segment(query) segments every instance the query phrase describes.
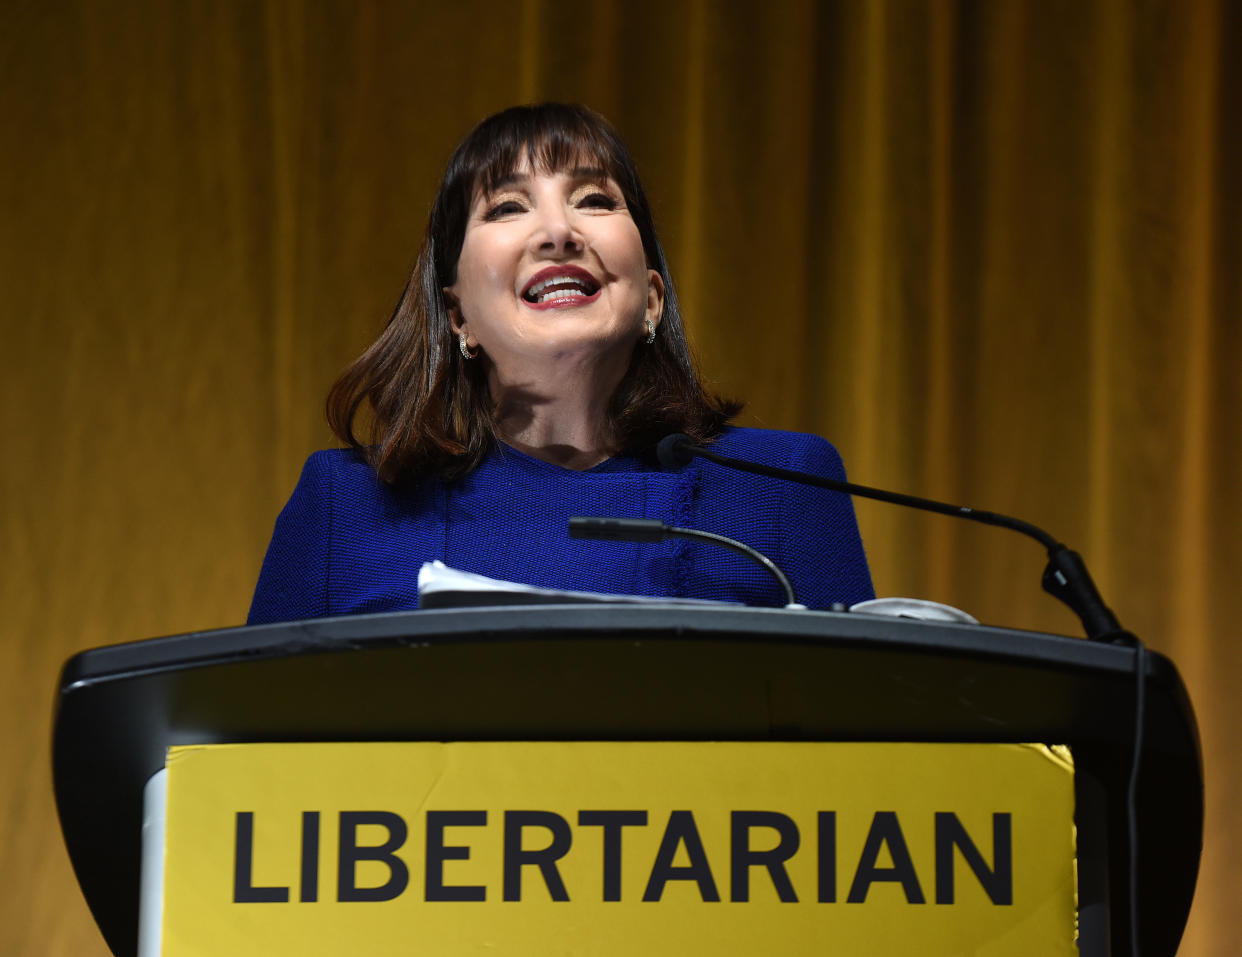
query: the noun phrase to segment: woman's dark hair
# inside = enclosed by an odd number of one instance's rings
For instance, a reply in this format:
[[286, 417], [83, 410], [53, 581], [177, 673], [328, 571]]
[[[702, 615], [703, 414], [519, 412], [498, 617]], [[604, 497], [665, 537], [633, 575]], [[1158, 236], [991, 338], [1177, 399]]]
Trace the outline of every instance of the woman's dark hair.
[[[338, 437], [366, 458], [384, 482], [399, 485], [431, 474], [451, 481], [478, 466], [497, 439], [493, 403], [487, 384], [485, 360], [466, 362], [459, 351], [442, 291], [454, 283], [470, 211], [477, 192], [488, 192], [526, 162], [532, 170], [554, 172], [577, 166], [600, 168], [619, 185], [640, 234], [648, 266], [660, 272], [664, 285], [664, 305], [656, 339], [651, 345], [637, 344], [630, 365], [610, 403], [608, 425], [620, 452], [649, 456], [661, 436], [680, 431], [703, 443], [714, 439], [741, 405], [708, 394], [700, 384], [686, 340], [674, 286], [634, 164], [618, 134], [601, 116], [582, 106], [551, 103], [510, 108], [483, 121], [463, 140], [452, 157], [432, 209], [423, 245], [403, 294], [383, 333], [337, 380], [327, 396], [327, 420]], [[355, 435], [355, 423], [364, 404], [370, 403], [372, 415], [364, 440]]]

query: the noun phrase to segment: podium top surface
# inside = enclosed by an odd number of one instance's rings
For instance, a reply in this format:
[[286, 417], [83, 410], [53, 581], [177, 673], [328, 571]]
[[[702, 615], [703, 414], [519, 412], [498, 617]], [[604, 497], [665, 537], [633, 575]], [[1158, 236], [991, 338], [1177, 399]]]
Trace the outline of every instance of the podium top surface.
[[1133, 651], [1125, 647], [1036, 632], [863, 614], [745, 607], [693, 606], [680, 603], [608, 604], [603, 603], [444, 609], [346, 616], [197, 632], [102, 647], [77, 654], [66, 663], [61, 682], [61, 690], [130, 673], [302, 654], [446, 641], [525, 641], [535, 637], [565, 639], [621, 636], [754, 639], [766, 637], [777, 641], [855, 641], [1004, 658], [1053, 661], [1103, 671], [1129, 672], [1133, 669]]
[[[315, 740], [810, 740], [1013, 741], [1069, 744], [1085, 767], [1114, 791], [1128, 769], [1134, 730], [1135, 649], [1040, 633], [844, 613], [689, 606], [669, 603], [543, 605], [435, 610], [343, 617], [187, 634], [88, 650], [69, 660], [62, 673], [53, 755], [56, 796], [67, 846], [89, 904], [115, 954], [132, 954], [135, 946], [142, 787], [174, 744]], [[1159, 857], [1167, 880], [1170, 854], [1193, 886], [1201, 833], [1202, 781], [1194, 716], [1176, 668], [1161, 655], [1145, 654], [1145, 764], [1160, 770], [1146, 779], [1147, 814], [1165, 828]], [[1186, 914], [1164, 920], [1175, 925], [1174, 947]], [[1193, 844], [1193, 862], [1178, 846]]]

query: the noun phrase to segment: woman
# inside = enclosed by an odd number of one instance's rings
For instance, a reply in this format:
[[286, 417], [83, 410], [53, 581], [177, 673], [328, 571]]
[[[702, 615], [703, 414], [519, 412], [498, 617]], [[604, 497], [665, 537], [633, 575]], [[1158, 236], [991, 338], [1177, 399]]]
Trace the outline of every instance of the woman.
[[[655, 518], [740, 539], [771, 557], [791, 578], [802, 603], [819, 608], [873, 597], [851, 502], [843, 496], [732, 472], [700, 460], [678, 471], [663, 471], [654, 460], [654, 445], [667, 433], [682, 432], [727, 454], [843, 478], [836, 450], [818, 437], [727, 427], [740, 406], [706, 394], [694, 371], [671, 280], [638, 175], [626, 148], [605, 120], [583, 107], [547, 104], [509, 109], [484, 121], [460, 144], [447, 169], [411, 279], [383, 334], [337, 381], [328, 397], [328, 423], [349, 448], [313, 454], [276, 526], [251, 607], [250, 623], [417, 607], [417, 569], [434, 558], [463, 570], [539, 586], [656, 596], [712, 598], [771, 605], [783, 603], [778, 588], [762, 569], [723, 549], [680, 541], [656, 545], [570, 540], [566, 527], [570, 515]], [[354, 430], [363, 405], [370, 406], [370, 427], [363, 439]]]

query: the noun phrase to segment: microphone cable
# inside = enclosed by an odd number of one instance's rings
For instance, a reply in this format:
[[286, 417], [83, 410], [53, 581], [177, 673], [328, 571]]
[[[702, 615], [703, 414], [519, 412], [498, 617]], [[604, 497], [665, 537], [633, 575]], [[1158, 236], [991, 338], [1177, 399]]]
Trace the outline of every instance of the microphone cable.
[[1147, 650], [1144, 645], [1137, 637], [1132, 636], [1135, 654], [1134, 670], [1135, 686], [1134, 725], [1131, 765], [1127, 789], [1128, 844], [1129, 848], [1129, 896], [1131, 951], [1133, 957], [1140, 957], [1139, 916], [1139, 843], [1137, 805], [1137, 794], [1143, 744], [1145, 719], [1145, 686]]

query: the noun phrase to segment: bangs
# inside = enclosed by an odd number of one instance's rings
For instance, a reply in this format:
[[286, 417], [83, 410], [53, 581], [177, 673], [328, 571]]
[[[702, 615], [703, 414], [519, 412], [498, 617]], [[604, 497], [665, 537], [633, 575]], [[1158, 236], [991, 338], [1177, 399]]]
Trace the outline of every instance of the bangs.
[[474, 157], [475, 163], [467, 161], [468, 191], [472, 196], [494, 192], [498, 185], [525, 167], [536, 173], [558, 173], [578, 169], [598, 170], [615, 181], [624, 189], [628, 186], [624, 159], [618, 155], [619, 142], [605, 130], [585, 121], [584, 117], [572, 114], [564, 117], [543, 115], [521, 122], [524, 117], [516, 117], [502, 129], [493, 130], [485, 154]]
[[637, 184], [632, 161], [619, 136], [604, 119], [587, 108], [579, 105], [550, 103], [508, 109], [485, 120], [462, 143], [451, 165], [445, 185], [468, 205], [478, 195], [493, 192], [499, 184], [525, 167], [536, 173], [557, 173], [578, 168], [597, 169], [614, 180], [627, 196], [635, 192]]

